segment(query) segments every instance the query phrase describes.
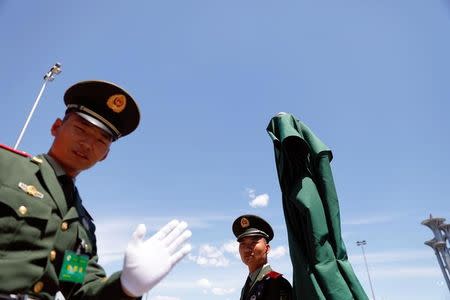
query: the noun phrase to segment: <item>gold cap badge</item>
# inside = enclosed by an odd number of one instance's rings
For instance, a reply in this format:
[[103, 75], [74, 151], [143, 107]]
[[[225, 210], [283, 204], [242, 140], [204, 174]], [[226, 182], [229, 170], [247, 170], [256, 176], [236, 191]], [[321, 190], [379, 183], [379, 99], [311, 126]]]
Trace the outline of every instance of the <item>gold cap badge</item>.
[[125, 95], [120, 94], [116, 94], [111, 96], [110, 96], [107, 101], [107, 106], [112, 110], [117, 113], [119, 113], [123, 111], [125, 109], [126, 105], [126, 99]]
[[245, 228], [249, 226], [250, 224], [247, 218], [242, 218], [240, 222], [242, 228]]

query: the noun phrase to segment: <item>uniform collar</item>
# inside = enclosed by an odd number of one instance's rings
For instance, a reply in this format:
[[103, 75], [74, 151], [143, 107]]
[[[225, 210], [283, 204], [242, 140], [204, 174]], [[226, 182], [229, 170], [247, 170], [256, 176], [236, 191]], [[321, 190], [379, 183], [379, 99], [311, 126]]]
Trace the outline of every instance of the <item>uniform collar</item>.
[[[42, 154], [49, 163], [53, 169], [57, 177], [61, 176], [66, 175], [66, 173], [64, 169], [54, 158], [47, 154]], [[72, 179], [75, 183], [75, 178], [73, 178]]]
[[260, 268], [249, 274], [249, 278], [251, 279], [252, 284], [256, 281], [261, 279], [263, 277], [269, 272], [271, 271], [271, 268], [269, 264], [267, 263]]

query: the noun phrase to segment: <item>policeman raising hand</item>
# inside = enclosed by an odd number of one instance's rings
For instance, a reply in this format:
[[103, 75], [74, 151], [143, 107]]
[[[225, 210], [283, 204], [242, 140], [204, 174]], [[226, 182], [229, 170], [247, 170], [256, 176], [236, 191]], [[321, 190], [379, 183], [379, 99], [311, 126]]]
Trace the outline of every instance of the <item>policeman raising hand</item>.
[[249, 274], [242, 290], [240, 300], [293, 300], [291, 284], [279, 273], [273, 271], [268, 263], [267, 257], [270, 250], [269, 240], [270, 242], [274, 235], [272, 228], [264, 219], [254, 215], [242, 215], [233, 222], [232, 229], [239, 243], [239, 253], [242, 261], [248, 268]]
[[111, 143], [135, 130], [138, 125], [140, 117], [138, 106], [132, 97], [122, 88], [112, 83], [101, 81], [84, 81], [74, 85], [65, 92], [64, 99], [67, 109], [63, 119], [56, 119], [51, 128], [51, 133], [54, 139], [48, 153], [34, 157], [4, 146], [0, 147], [0, 299], [127, 299], [138, 298], [153, 287], [170, 272], [173, 266], [190, 251], [190, 245], [184, 243], [191, 235], [186, 223], [174, 219], [149, 239], [145, 239], [146, 229], [143, 224], [139, 225], [131, 238], [125, 253], [123, 269], [107, 278], [102, 267], [98, 263], [94, 222], [83, 205], [74, 180], [80, 173], [107, 158]]

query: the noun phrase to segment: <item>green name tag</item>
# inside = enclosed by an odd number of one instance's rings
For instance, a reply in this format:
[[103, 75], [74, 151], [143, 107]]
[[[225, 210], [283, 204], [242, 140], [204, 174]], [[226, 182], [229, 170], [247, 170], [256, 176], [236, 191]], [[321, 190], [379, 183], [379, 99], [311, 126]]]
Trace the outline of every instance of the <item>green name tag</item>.
[[87, 255], [80, 255], [73, 251], [66, 250], [65, 252], [63, 264], [59, 276], [59, 280], [73, 282], [78, 283], [82, 283], [84, 279], [89, 258]]

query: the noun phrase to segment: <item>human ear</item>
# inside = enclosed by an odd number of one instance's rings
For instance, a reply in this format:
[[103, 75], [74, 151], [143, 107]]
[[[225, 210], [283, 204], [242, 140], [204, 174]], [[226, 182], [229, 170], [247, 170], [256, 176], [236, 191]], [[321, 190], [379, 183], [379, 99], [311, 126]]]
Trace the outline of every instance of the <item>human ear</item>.
[[56, 136], [58, 130], [62, 125], [63, 121], [59, 118], [57, 118], [54, 122], [52, 126], [51, 127], [51, 132], [52, 136]]

